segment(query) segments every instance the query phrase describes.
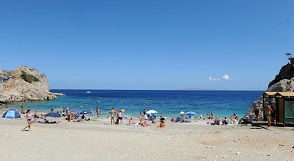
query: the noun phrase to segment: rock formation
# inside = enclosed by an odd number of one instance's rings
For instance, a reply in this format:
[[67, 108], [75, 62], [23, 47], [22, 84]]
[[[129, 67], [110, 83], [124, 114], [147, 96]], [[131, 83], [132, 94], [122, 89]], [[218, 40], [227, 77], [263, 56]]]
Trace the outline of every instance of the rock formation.
[[[290, 60], [288, 64], [284, 65], [280, 70], [279, 74], [277, 75], [276, 75], [275, 79], [270, 82], [268, 86], [268, 89], [264, 92], [294, 92], [294, 58], [290, 58], [289, 60]], [[262, 102], [263, 104], [262, 95], [259, 100], [255, 101], [249, 109], [247, 113], [246, 112], [246, 116], [254, 116], [254, 108], [255, 106], [259, 106], [263, 112]]]
[[[38, 71], [38, 70], [30, 67], [24, 66], [20, 66], [10, 73], [9, 79], [1, 80], [0, 81], [0, 103], [11, 103], [15, 102], [36, 101], [46, 100], [57, 99], [56, 95], [50, 92], [49, 91], [49, 87], [46, 76]], [[4, 70], [0, 72], [4, 73]]]

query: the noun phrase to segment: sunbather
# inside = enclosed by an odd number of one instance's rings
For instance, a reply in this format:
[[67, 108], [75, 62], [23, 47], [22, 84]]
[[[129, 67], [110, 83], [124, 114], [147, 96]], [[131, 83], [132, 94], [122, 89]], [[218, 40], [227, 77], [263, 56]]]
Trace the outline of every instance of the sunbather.
[[165, 128], [165, 121], [163, 120], [162, 119], [160, 123], [158, 127], [157, 125], [157, 128]]

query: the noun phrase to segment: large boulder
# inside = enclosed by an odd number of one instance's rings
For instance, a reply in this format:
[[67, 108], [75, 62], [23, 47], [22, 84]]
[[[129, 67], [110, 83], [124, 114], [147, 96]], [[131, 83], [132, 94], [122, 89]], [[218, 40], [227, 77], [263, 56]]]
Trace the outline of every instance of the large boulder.
[[46, 100], [56, 99], [57, 97], [53, 93], [49, 92], [49, 87], [46, 76], [38, 71], [38, 70], [30, 67], [24, 66], [19, 66], [13, 71], [11, 73], [10, 79], [0, 82], [2, 87], [1, 89], [0, 87], [0, 102], [12, 103], [13, 102], [35, 101]]
[[[274, 80], [273, 80], [269, 83], [268, 88], [265, 92], [293, 92], [294, 90], [294, 59], [290, 59], [289, 63], [283, 66], [280, 70], [279, 74], [277, 75], [276, 76]], [[255, 116], [254, 111], [255, 106], [259, 106], [261, 109], [263, 114], [263, 110], [262, 103], [263, 105], [263, 100], [262, 95], [258, 100], [253, 103], [247, 112], [245, 116], [251, 117]]]
[[289, 62], [290, 63], [288, 63], [281, 68], [278, 75], [276, 75], [275, 79], [270, 82], [268, 86], [268, 88], [269, 88], [273, 85], [284, 79], [288, 79], [288, 80], [293, 78], [294, 76], [294, 60], [291, 59]]

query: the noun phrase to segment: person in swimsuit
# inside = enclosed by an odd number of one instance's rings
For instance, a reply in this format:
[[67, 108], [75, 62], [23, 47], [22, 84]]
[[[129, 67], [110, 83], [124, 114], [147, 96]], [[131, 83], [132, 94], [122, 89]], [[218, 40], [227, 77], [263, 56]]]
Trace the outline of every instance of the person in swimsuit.
[[122, 124], [122, 120], [124, 115], [123, 115], [122, 111], [119, 111], [117, 116], [120, 123], [121, 124]]
[[254, 110], [255, 114], [255, 118], [256, 122], [259, 121], [259, 115], [260, 109], [258, 105], [257, 104]]
[[99, 118], [99, 108], [97, 106], [96, 110], [97, 118]]
[[162, 119], [160, 123], [158, 127], [157, 125], [157, 128], [165, 128], [165, 121], [163, 120]]
[[25, 108], [22, 104], [21, 109], [21, 114], [25, 114], [24, 109]]
[[33, 116], [31, 113], [31, 110], [27, 110], [26, 115], [28, 125], [21, 131], [25, 131], [27, 127], [30, 131], [30, 129], [31, 125]]
[[111, 124], [115, 123], [114, 116], [115, 118], [116, 112], [115, 108], [112, 108], [109, 113], [110, 113], [111, 117]]
[[274, 111], [272, 109], [266, 101], [265, 106], [265, 114], [267, 118], [268, 122], [268, 127], [272, 126], [271, 125], [271, 113]]

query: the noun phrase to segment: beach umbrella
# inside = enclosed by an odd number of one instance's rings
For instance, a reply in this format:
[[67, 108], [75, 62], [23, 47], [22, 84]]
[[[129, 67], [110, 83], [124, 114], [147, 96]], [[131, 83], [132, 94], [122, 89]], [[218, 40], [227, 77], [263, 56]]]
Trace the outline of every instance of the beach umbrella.
[[183, 110], [182, 112], [181, 110], [180, 115], [184, 115], [185, 114]]
[[91, 114], [93, 112], [89, 111], [81, 111], [80, 114]]
[[12, 109], [9, 110], [4, 113], [2, 117], [5, 118], [21, 118], [19, 112], [16, 110], [12, 108]]
[[158, 112], [154, 110], [150, 110], [145, 113], [149, 114], [153, 114], [158, 113]]
[[79, 113], [79, 110], [75, 109], [71, 109], [70, 108], [69, 113]]
[[189, 111], [191, 112], [186, 112], [186, 115], [190, 115], [189, 116], [197, 114], [195, 112]]
[[45, 117], [57, 117], [55, 118], [60, 117], [61, 117], [59, 114], [52, 112], [45, 114]]

